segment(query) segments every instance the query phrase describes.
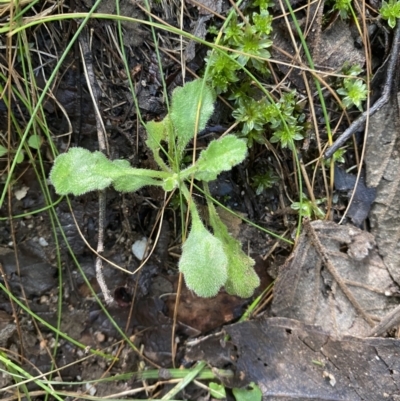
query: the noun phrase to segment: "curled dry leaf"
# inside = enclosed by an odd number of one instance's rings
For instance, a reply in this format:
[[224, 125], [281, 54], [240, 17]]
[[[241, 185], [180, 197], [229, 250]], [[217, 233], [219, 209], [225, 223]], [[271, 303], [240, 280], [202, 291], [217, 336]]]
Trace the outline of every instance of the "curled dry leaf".
[[297, 319], [305, 323], [321, 326], [326, 332], [338, 335], [346, 334], [365, 337], [379, 321], [397, 306], [396, 298], [385, 295], [394, 284], [392, 279], [376, 249], [374, 236], [353, 226], [341, 226], [332, 222], [316, 221], [311, 223], [306, 222], [304, 230], [293, 253], [285, 265], [281, 267], [274, 290], [274, 298], [272, 309], [273, 315]]

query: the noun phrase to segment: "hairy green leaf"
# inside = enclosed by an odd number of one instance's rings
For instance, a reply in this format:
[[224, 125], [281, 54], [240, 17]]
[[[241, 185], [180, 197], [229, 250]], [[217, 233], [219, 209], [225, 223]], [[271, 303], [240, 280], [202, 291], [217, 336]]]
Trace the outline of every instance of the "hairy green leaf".
[[229, 294], [239, 296], [243, 298], [247, 298], [252, 296], [255, 289], [259, 286], [260, 282], [259, 278], [254, 269], [255, 261], [243, 252], [240, 242], [230, 235], [225, 225], [220, 219], [212, 203], [209, 203], [210, 222], [214, 231], [214, 235], [222, 242], [225, 253], [228, 258], [228, 264], [227, 271], [228, 277], [225, 284], [225, 289]]
[[260, 280], [254, 269], [254, 260], [243, 252], [241, 245], [237, 240], [229, 236], [229, 241], [226, 242], [226, 253], [229, 249], [228, 268], [228, 278], [225, 284], [225, 289], [229, 294], [238, 296], [244, 298], [248, 298], [252, 296], [255, 290], [260, 284]]
[[216, 97], [214, 91], [205, 84], [203, 88], [203, 80], [199, 79], [188, 83], [185, 86], [176, 88], [172, 94], [172, 101], [170, 115], [171, 121], [174, 129], [177, 142], [177, 151], [179, 156], [184, 151], [187, 145], [196, 133], [204, 129], [214, 110], [214, 104]]
[[57, 157], [50, 173], [50, 179], [54, 186], [58, 194], [63, 195], [72, 194], [78, 196], [91, 191], [104, 189], [113, 184], [118, 191], [125, 192], [134, 191], [146, 185], [162, 185], [162, 181], [154, 178], [162, 178], [165, 173], [144, 169], [133, 169], [127, 160], [119, 160], [111, 161], [102, 153], [98, 151], [92, 152], [86, 149], [76, 147], [71, 149], [66, 153], [62, 154]]
[[247, 146], [245, 140], [240, 139], [233, 135], [228, 135], [220, 139], [212, 141], [206, 149], [202, 151], [196, 164], [197, 168], [197, 172], [195, 174], [195, 178], [199, 180], [210, 181], [216, 179], [218, 174], [223, 171], [227, 171], [244, 160], [247, 154]]
[[134, 176], [130, 175], [124, 175], [119, 177], [114, 180], [113, 185], [115, 189], [120, 192], [134, 192], [145, 186], [162, 186], [162, 181], [154, 179], [150, 177], [135, 175]]
[[70, 149], [68, 152], [60, 155], [55, 159], [54, 165], [50, 173], [50, 179], [55, 187], [57, 193], [61, 195], [73, 194], [74, 195], [81, 195], [90, 191], [103, 189], [107, 187], [112, 183], [112, 179], [105, 173], [99, 176], [97, 172], [98, 165], [106, 170], [111, 162], [100, 152], [92, 152], [82, 148], [76, 147]]
[[146, 124], [146, 129], [148, 136], [146, 143], [149, 148], [153, 151], [158, 150], [162, 141], [168, 142], [169, 135], [171, 131], [172, 127], [170, 123], [170, 120], [167, 115], [163, 120], [158, 122], [156, 121], [151, 121]]
[[196, 214], [192, 214], [192, 228], [190, 233], [182, 248], [182, 254], [179, 263], [179, 269], [184, 275], [185, 282], [188, 288], [194, 291], [198, 296], [205, 297], [212, 297], [216, 295], [221, 287], [225, 284], [227, 277], [227, 257], [223, 249], [221, 241], [211, 234], [204, 226]]

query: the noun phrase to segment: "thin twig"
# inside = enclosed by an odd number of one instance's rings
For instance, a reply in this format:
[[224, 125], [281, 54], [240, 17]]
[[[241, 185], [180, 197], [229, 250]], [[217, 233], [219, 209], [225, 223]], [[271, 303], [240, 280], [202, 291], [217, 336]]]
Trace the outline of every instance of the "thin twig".
[[[93, 101], [93, 105], [95, 112], [96, 124], [100, 151], [106, 154], [106, 141], [105, 128], [98, 107], [99, 89], [94, 72], [92, 58], [87, 36], [87, 32], [85, 29], [79, 39], [80, 48], [83, 66], [89, 90]], [[97, 253], [100, 254], [104, 251], [104, 226], [106, 203], [106, 194], [105, 190], [99, 191], [99, 221], [98, 236]], [[114, 300], [104, 279], [102, 259], [97, 255], [95, 264], [96, 276], [99, 285], [104, 297], [104, 299], [107, 304], [111, 304]]]
[[370, 109], [364, 112], [339, 136], [335, 142], [325, 153], [324, 157], [329, 158], [355, 133], [363, 127], [366, 121], [368, 116], [371, 116], [383, 107], [388, 102], [392, 90], [400, 47], [400, 19], [397, 23], [393, 40], [391, 52], [388, 61], [387, 73], [385, 82], [381, 97], [378, 99]]
[[380, 323], [375, 327], [368, 333], [367, 337], [372, 337], [381, 335], [390, 329], [400, 324], [400, 305], [394, 309], [390, 312], [384, 316]]

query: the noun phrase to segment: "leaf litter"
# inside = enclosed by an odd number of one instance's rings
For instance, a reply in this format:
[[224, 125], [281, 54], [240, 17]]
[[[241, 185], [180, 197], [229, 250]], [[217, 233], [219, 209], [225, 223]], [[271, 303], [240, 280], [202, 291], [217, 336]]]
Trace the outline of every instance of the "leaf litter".
[[340, 339], [330, 335], [319, 327], [286, 318], [266, 318], [227, 326], [226, 331], [237, 348], [238, 357], [236, 365], [237, 380], [244, 384], [254, 381], [260, 386], [263, 394], [263, 400], [333, 400], [359, 401], [372, 400], [396, 400], [400, 391], [400, 342], [396, 339], [368, 338], [364, 339], [351, 336], [344, 336]]
[[349, 225], [338, 225], [332, 222], [316, 221], [304, 224], [306, 228], [299, 240], [296, 248], [289, 260], [281, 269], [274, 290], [272, 309], [273, 315], [296, 319], [309, 324], [317, 325], [327, 332], [336, 335], [351, 335], [364, 337], [379, 320], [397, 305], [397, 299], [386, 295], [394, 284], [377, 251], [373, 235]]
[[264, 399], [306, 400], [313, 399], [342, 400], [364, 400], [395, 399], [400, 390], [399, 358], [400, 354], [400, 341], [396, 339], [365, 338], [375, 334], [382, 334], [393, 322], [393, 315], [399, 312], [397, 293], [398, 289], [380, 255], [373, 235], [351, 225], [340, 225], [327, 221], [305, 221], [303, 231], [292, 254], [280, 269], [274, 288], [274, 296], [271, 312], [275, 317], [265, 316], [259, 319], [229, 326], [225, 328], [237, 350], [236, 373], [244, 385], [254, 381], [260, 386]]
[[329, 221], [304, 222], [305, 228], [293, 253], [281, 268], [275, 285], [272, 313], [279, 317], [266, 317], [229, 326], [225, 328], [237, 350], [236, 373], [244, 385], [255, 381], [262, 390], [264, 399], [306, 400], [313, 399], [342, 400], [364, 400], [395, 399], [400, 389], [399, 361], [400, 351], [400, 341], [396, 339], [366, 338], [372, 332], [370, 327], [397, 309], [398, 300], [391, 296], [396, 286], [378, 253], [374, 238], [371, 234], [350, 225], [341, 226]]

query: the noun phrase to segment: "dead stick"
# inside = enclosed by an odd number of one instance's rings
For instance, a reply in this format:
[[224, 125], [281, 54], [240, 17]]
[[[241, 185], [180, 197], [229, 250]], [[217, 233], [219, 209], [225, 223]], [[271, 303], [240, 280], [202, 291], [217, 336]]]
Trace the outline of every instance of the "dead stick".
[[393, 309], [392, 311], [385, 315], [381, 322], [368, 333], [367, 337], [372, 337], [381, 335], [388, 330], [400, 324], [400, 305]]
[[[106, 142], [105, 129], [98, 106], [99, 92], [98, 84], [94, 73], [91, 53], [88, 42], [87, 33], [84, 29], [79, 39], [82, 61], [89, 91], [91, 95], [95, 112], [97, 132], [98, 136], [99, 148], [101, 152], [106, 153]], [[97, 253], [100, 254], [104, 251], [104, 226], [106, 203], [106, 193], [105, 190], [99, 192], [99, 225], [98, 234]], [[96, 277], [106, 303], [110, 305], [113, 301], [113, 298], [104, 279], [102, 259], [98, 256], [97, 256], [95, 265]]]

